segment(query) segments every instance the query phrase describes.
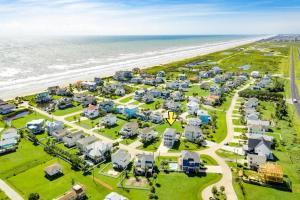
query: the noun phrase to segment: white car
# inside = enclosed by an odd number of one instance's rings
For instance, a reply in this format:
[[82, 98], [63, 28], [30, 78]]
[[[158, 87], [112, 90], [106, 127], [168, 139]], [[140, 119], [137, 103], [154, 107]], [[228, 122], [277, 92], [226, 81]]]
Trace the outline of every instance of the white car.
[[297, 99], [293, 99], [293, 103], [297, 103]]

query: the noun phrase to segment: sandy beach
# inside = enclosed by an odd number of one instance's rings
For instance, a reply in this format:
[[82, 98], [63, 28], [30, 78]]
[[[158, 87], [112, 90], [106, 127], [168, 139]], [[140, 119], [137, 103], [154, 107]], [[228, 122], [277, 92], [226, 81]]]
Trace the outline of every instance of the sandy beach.
[[119, 70], [129, 70], [136, 67], [142, 68], [146, 68], [154, 66], [168, 63], [184, 59], [207, 54], [228, 49], [247, 44], [272, 36], [265, 36], [250, 39], [236, 40], [226, 42], [207, 44], [199, 46], [193, 47], [189, 47], [175, 50], [171, 52], [165, 54], [161, 53], [162, 54], [151, 55], [133, 59], [129, 59], [124, 61], [118, 62], [112, 62], [108, 64], [105, 64], [94, 67], [91, 67], [73, 70], [66, 70], [66, 71], [49, 75], [48, 74], [40, 76], [22, 79], [11, 82], [7, 81], [4, 85], [1, 85], [0, 92], [0, 98], [6, 100], [11, 99], [17, 96], [22, 96], [32, 94], [41, 91], [45, 90], [47, 87], [57, 85], [63, 86], [64, 85], [68, 85], [69, 83], [73, 83], [78, 80], [87, 80], [91, 79], [95, 77], [106, 77], [112, 75]]

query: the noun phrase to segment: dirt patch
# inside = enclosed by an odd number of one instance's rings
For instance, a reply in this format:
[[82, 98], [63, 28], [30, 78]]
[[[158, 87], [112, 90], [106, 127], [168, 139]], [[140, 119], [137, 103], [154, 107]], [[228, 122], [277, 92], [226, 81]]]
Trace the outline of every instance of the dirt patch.
[[147, 187], [148, 183], [146, 178], [137, 177], [139, 178], [137, 180], [135, 177], [131, 177], [128, 179], [126, 179], [125, 185], [139, 187]]
[[106, 183], [96, 178], [94, 178], [95, 181], [100, 184], [106, 188], [110, 190], [113, 190], [113, 187]]

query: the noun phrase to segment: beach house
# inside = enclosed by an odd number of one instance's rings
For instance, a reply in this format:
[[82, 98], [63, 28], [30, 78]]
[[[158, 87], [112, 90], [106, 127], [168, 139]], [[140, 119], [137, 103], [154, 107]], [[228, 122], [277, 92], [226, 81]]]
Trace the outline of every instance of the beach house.
[[9, 129], [4, 130], [2, 134], [1, 135], [1, 140], [8, 140], [13, 139], [17, 141], [19, 140], [20, 136], [17, 129], [13, 128], [9, 128]]
[[47, 178], [52, 179], [57, 177], [63, 174], [63, 168], [60, 164], [56, 163], [53, 164], [45, 168], [44, 171]]
[[189, 101], [186, 106], [187, 106], [187, 112], [191, 115], [196, 115], [198, 110], [199, 110], [199, 103], [198, 103], [194, 101]]
[[78, 149], [82, 152], [83, 152], [87, 145], [88, 145], [98, 140], [97, 139], [95, 136], [87, 136], [89, 137], [85, 137], [76, 141], [76, 145]]
[[113, 192], [109, 193], [109, 194], [105, 196], [104, 200], [129, 200], [127, 198], [115, 192]]
[[248, 138], [247, 145], [243, 145], [245, 146], [243, 148], [246, 154], [254, 154], [258, 155], [265, 156], [267, 160], [272, 160], [273, 158], [272, 150], [271, 150], [273, 143], [273, 137], [265, 135], [257, 134], [250, 134]]
[[211, 121], [211, 117], [208, 113], [208, 111], [204, 110], [198, 110], [197, 113], [197, 115], [203, 124], [207, 124]]
[[38, 93], [35, 97], [36, 104], [37, 103], [46, 103], [50, 101], [51, 99], [51, 97], [48, 91], [46, 92]]
[[142, 153], [144, 154], [137, 154], [134, 161], [134, 170], [135, 174], [140, 175], [151, 174], [152, 176], [154, 170], [155, 162], [154, 155], [152, 154], [148, 154]]
[[31, 132], [32, 134], [36, 134], [44, 132], [44, 119], [36, 119], [38, 120], [33, 120], [27, 123], [26, 126], [30, 133]]
[[152, 123], [159, 124], [163, 123], [164, 121], [163, 115], [159, 112], [151, 112], [150, 116], [150, 120]]
[[191, 152], [186, 150], [182, 150], [184, 151], [181, 151], [181, 155], [179, 159], [179, 166], [181, 170], [188, 174], [193, 173], [198, 173], [200, 169], [200, 165], [201, 163], [200, 156], [195, 152]]
[[125, 169], [127, 167], [131, 160], [131, 156], [127, 150], [119, 149], [119, 150], [112, 154], [111, 157], [111, 163], [112, 161], [113, 168], [121, 170]]
[[129, 123], [125, 123], [119, 132], [119, 134], [121, 134], [123, 138], [126, 138], [131, 137], [138, 134], [138, 132], [139, 126], [137, 122], [127, 122]]
[[116, 125], [117, 121], [117, 119], [116, 115], [112, 114], [109, 114], [107, 115], [102, 118], [100, 123], [106, 127], [114, 127], [112, 126]]
[[84, 112], [84, 116], [90, 119], [91, 119], [95, 118], [99, 116], [99, 111], [97, 107], [97, 106], [90, 104], [89, 105], [86, 109], [85, 107], [83, 114]]
[[113, 78], [118, 81], [123, 81], [121, 82], [126, 81], [131, 81], [129, 80], [133, 77], [133, 73], [130, 71], [118, 71], [114, 74]]
[[17, 142], [18, 144], [17, 140], [16, 140], [12, 138], [13, 139], [10, 139], [0, 140], [0, 154], [11, 152], [16, 150], [17, 146]]
[[114, 102], [112, 101], [103, 101], [101, 102], [100, 102], [98, 106], [99, 110], [101, 110], [103, 112], [108, 113], [113, 111], [114, 109]]
[[147, 143], [149, 143], [153, 141], [157, 138], [158, 133], [151, 128], [147, 127], [140, 130], [140, 132], [139, 137], [144, 144]]
[[85, 137], [84, 136], [83, 131], [77, 131], [77, 132], [69, 134], [63, 137], [62, 140], [64, 144], [64, 146], [68, 147], [69, 148], [74, 147], [76, 145], [76, 141], [81, 139]]
[[81, 85], [82, 89], [88, 90], [94, 92], [92, 91], [96, 91], [97, 87], [97, 84], [95, 82], [87, 81], [83, 81], [85, 82], [81, 82]]
[[178, 139], [176, 132], [176, 129], [172, 128], [166, 128], [163, 136], [163, 142], [164, 146], [168, 147], [172, 147], [174, 144]]
[[199, 126], [195, 126], [187, 125], [184, 129], [183, 136], [189, 141], [199, 144], [201, 143], [203, 139], [203, 135], [201, 129], [200, 130]]
[[260, 134], [264, 133], [268, 131], [270, 126], [270, 121], [262, 120], [247, 120], [248, 133], [260, 133]]
[[200, 126], [201, 124], [201, 120], [198, 118], [187, 118], [186, 121], [187, 121], [187, 125], [194, 126]]
[[47, 120], [45, 124], [47, 132], [50, 135], [52, 135], [53, 132], [59, 130], [63, 129], [64, 127], [64, 123], [61, 121], [49, 121]]
[[96, 141], [92, 143], [86, 146], [85, 145], [84, 152], [85, 158], [90, 160], [94, 162], [94, 163], [98, 163], [104, 160], [106, 160], [108, 155], [110, 155], [110, 153], [112, 149], [112, 144], [110, 143], [105, 143], [101, 141]]
[[7, 103], [4, 102], [4, 103], [0, 105], [0, 114], [4, 114], [3, 115], [10, 113], [14, 111], [16, 107], [15, 104]]

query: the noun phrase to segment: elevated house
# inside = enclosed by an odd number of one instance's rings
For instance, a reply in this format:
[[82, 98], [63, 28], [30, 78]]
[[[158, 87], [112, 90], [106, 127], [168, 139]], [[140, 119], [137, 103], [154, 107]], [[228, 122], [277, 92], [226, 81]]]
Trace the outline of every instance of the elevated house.
[[129, 164], [131, 161], [131, 156], [128, 151], [121, 149], [119, 149], [119, 150], [112, 154], [111, 155], [111, 163], [112, 161], [113, 168], [117, 169], [121, 169], [122, 170], [126, 168]]
[[183, 101], [185, 98], [185, 96], [183, 92], [179, 91], [175, 91], [171, 93], [171, 99], [175, 101]]
[[247, 99], [247, 100], [244, 104], [244, 108], [256, 108], [258, 105], [258, 99], [256, 98], [251, 98]]
[[142, 153], [144, 154], [137, 154], [134, 161], [134, 171], [137, 175], [141, 175], [150, 174], [152, 175], [154, 171], [155, 163], [154, 155], [152, 154], [146, 154]]
[[213, 73], [215, 74], [219, 74], [223, 71], [222, 70], [220, 67], [216, 66], [212, 68]]
[[138, 132], [139, 126], [137, 122], [127, 122], [129, 123], [125, 123], [119, 132], [122, 136], [124, 138], [125, 138], [131, 137], [138, 134]]
[[161, 91], [157, 89], [152, 89], [150, 91], [149, 89], [149, 93], [154, 97], [152, 98], [160, 98], [161, 96]]
[[64, 128], [64, 123], [61, 121], [49, 121], [47, 120], [45, 124], [47, 132], [50, 135], [52, 135], [53, 132], [56, 131], [60, 130]]
[[141, 101], [143, 97], [147, 92], [147, 89], [140, 89], [136, 91], [135, 92], [133, 99], [139, 101]]
[[87, 81], [83, 81], [85, 82], [81, 82], [81, 87], [86, 90], [94, 92], [92, 91], [96, 91], [97, 87], [97, 84], [95, 82]]
[[[248, 140], [247, 145], [244, 145], [243, 149], [247, 155], [252, 154], [253, 154], [266, 157], [265, 158], [265, 160], [272, 160], [273, 158], [272, 150], [271, 150], [273, 143], [273, 137], [264, 135], [256, 134], [250, 134]], [[256, 157], [252, 156], [252, 158], [263, 160], [259, 157]], [[249, 163], [252, 165], [253, 167], [253, 163]]]
[[63, 168], [60, 164], [56, 163], [53, 164], [45, 168], [44, 170], [46, 177], [52, 179], [57, 177], [63, 174]]
[[95, 77], [94, 79], [94, 83], [95, 82], [97, 86], [100, 86], [104, 84], [104, 81], [99, 77]]
[[36, 134], [44, 132], [44, 119], [39, 119], [37, 120], [33, 120], [27, 123], [26, 126], [30, 133], [31, 132], [32, 134]]
[[74, 147], [76, 144], [77, 140], [83, 139], [84, 137], [83, 131], [78, 131], [74, 133], [71, 133], [63, 137], [62, 140], [65, 146], [69, 148]]
[[17, 129], [13, 128], [9, 128], [9, 129], [4, 130], [1, 136], [1, 140], [9, 140], [13, 139], [17, 141], [19, 141], [20, 136]]
[[85, 107], [83, 114], [84, 112], [84, 116], [90, 119], [91, 119], [95, 118], [99, 116], [99, 111], [97, 107], [97, 106], [90, 104], [86, 109]]
[[189, 101], [186, 106], [187, 106], [187, 112], [192, 115], [196, 115], [198, 110], [199, 110], [199, 103], [198, 103], [194, 101]]
[[140, 77], [134, 77], [129, 81], [132, 83], [137, 84], [141, 84], [143, 81], [144, 80]]
[[150, 94], [152, 93], [147, 92], [142, 98], [142, 101], [146, 103], [147, 104], [154, 102], [154, 97]]
[[114, 93], [116, 96], [124, 96], [126, 93], [125, 89], [122, 87], [120, 87], [116, 89]]
[[257, 170], [259, 167], [260, 166], [268, 161], [267, 160], [267, 159], [265, 155], [251, 154], [247, 154], [247, 159], [248, 167], [249, 165], [250, 169]]
[[65, 96], [69, 97], [73, 96], [73, 93], [66, 87], [62, 87], [64, 88], [58, 88], [56, 92], [56, 95], [61, 96]]
[[48, 87], [47, 90], [50, 95], [56, 95], [58, 90], [59, 90], [60, 87], [58, 86], [50, 86], [52, 87]]
[[269, 121], [261, 120], [247, 120], [248, 133], [258, 133], [262, 134], [268, 131], [270, 126], [270, 122]]
[[154, 141], [157, 137], [158, 133], [151, 128], [147, 127], [142, 129], [141, 128], [139, 136], [142, 142], [144, 143], [148, 143]]
[[97, 138], [94, 136], [87, 136], [89, 137], [85, 137], [76, 141], [76, 145], [78, 149], [82, 152], [83, 152], [87, 145], [88, 146], [90, 144], [91, 144], [96, 141], [97, 141]]
[[189, 125], [185, 126], [183, 134], [185, 138], [189, 141], [199, 143], [203, 140], [203, 135], [201, 129], [200, 130], [199, 126], [194, 126]]
[[198, 110], [197, 113], [197, 115], [201, 121], [201, 123], [206, 124], [207, 124], [211, 121], [211, 117], [208, 113], [208, 111], [204, 110]]
[[10, 139], [0, 140], [0, 154], [11, 152], [16, 150], [18, 141], [16, 139], [12, 138]]
[[109, 114], [105, 116], [101, 119], [101, 124], [105, 126], [106, 127], [114, 127], [112, 126], [116, 125], [117, 121], [117, 119], [116, 115], [112, 114]]
[[160, 124], [164, 122], [164, 119], [162, 114], [158, 112], [151, 112], [150, 116], [150, 120], [151, 122], [156, 124]]
[[193, 173], [198, 173], [200, 169], [200, 163], [201, 165], [200, 157], [197, 153], [188, 151], [187, 150], [183, 150], [179, 159], [179, 166], [181, 170], [188, 174]]
[[113, 77], [115, 80], [123, 82], [124, 81], [130, 81], [133, 76], [133, 73], [130, 71], [117, 71]]
[[183, 81], [187, 79], [187, 78], [186, 74], [179, 74], [178, 76], [178, 80], [179, 80]]
[[166, 75], [164, 71], [159, 71], [158, 73], [157, 71], [156, 77], [165, 77]]
[[15, 104], [7, 103], [3, 101], [3, 102], [0, 106], [0, 114], [4, 114], [2, 115], [8, 114], [14, 111], [16, 108]]
[[176, 102], [172, 100], [166, 100], [163, 105], [164, 108], [170, 111], [177, 112], [181, 112], [181, 104], [180, 102]]
[[84, 150], [84, 154], [86, 158], [93, 161], [94, 163], [98, 163], [102, 161], [107, 159], [107, 157], [110, 153], [112, 149], [112, 144], [110, 143], [105, 143], [101, 141], [96, 141], [92, 143], [86, 146], [85, 146]]
[[62, 98], [58, 100], [56, 100], [56, 106], [57, 108], [63, 110], [61, 109], [65, 109], [68, 108], [73, 107], [72, 99], [70, 98]]
[[187, 120], [187, 125], [194, 126], [200, 126], [202, 123], [200, 119], [198, 118], [187, 118], [186, 122]]
[[60, 142], [64, 139], [62, 138], [70, 134], [71, 132], [66, 129], [61, 129], [59, 130], [53, 131], [51, 135], [57, 142]]
[[150, 116], [152, 112], [151, 110], [143, 110], [139, 111], [136, 115], [136, 118], [143, 121], [149, 121], [150, 120]]
[[51, 99], [51, 97], [48, 91], [46, 92], [38, 93], [35, 97], [36, 104], [37, 103], [46, 103], [50, 101]]
[[114, 110], [114, 102], [112, 101], [102, 101], [104, 102], [100, 102], [98, 106], [98, 109], [102, 111], [103, 112], [107, 113], [115, 111]]
[[251, 77], [255, 78], [259, 78], [260, 77], [260, 73], [257, 71], [252, 71], [250, 75], [251, 75]]
[[176, 129], [170, 128], [166, 128], [163, 136], [163, 142], [164, 146], [171, 147], [173, 146], [178, 139], [176, 132]]
[[207, 105], [213, 106], [219, 104], [220, 102], [220, 96], [216, 95], [208, 95], [205, 99], [204, 104]]

